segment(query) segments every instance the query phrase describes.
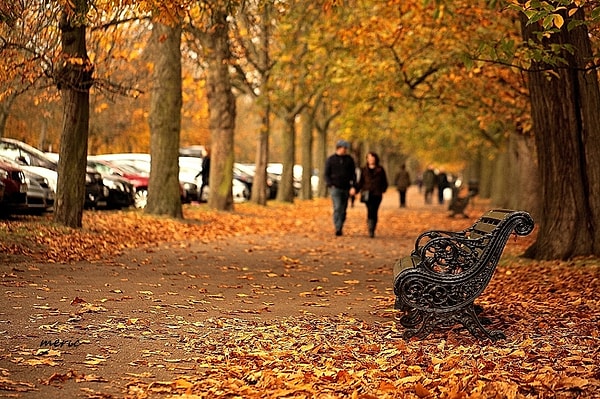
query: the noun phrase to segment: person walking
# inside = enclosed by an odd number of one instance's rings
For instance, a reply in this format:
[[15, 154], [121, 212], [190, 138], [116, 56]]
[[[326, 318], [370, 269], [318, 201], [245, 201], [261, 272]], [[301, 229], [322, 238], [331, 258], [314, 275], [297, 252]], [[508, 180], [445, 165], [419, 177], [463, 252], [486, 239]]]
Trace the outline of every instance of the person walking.
[[425, 195], [425, 204], [432, 204], [432, 199], [434, 188], [436, 184], [436, 176], [432, 166], [430, 164], [424, 173], [422, 177], [424, 190], [425, 190], [424, 197]]
[[201, 169], [195, 178], [201, 177], [202, 180], [201, 185], [199, 192], [199, 202], [206, 202], [205, 198], [204, 193], [205, 188], [209, 186], [210, 166], [210, 150], [207, 146], [202, 149], [202, 162]]
[[335, 153], [327, 158], [325, 166], [324, 176], [327, 186], [330, 190], [333, 206], [333, 219], [335, 230], [335, 235], [340, 237], [343, 233], [343, 226], [346, 219], [346, 215], [349, 197], [355, 194], [356, 176], [355, 163], [353, 158], [347, 154], [351, 144], [344, 140], [339, 140], [336, 144], [336, 148]]
[[448, 176], [445, 172], [444, 169], [440, 168], [440, 169], [437, 176], [438, 194], [438, 201], [440, 205], [444, 205], [444, 193], [445, 189], [450, 187]]
[[406, 169], [406, 165], [402, 163], [400, 170], [396, 176], [394, 181], [396, 186], [396, 188], [399, 194], [399, 199], [400, 207], [406, 207], [406, 194], [407, 190], [411, 183], [410, 175]]
[[379, 156], [373, 152], [368, 152], [366, 159], [366, 164], [361, 170], [360, 178], [358, 182], [357, 187], [360, 192], [360, 200], [365, 203], [367, 210], [367, 223], [369, 235], [372, 239], [375, 235], [375, 231], [378, 220], [378, 212], [383, 196], [388, 187], [388, 182], [385, 170], [380, 164]]

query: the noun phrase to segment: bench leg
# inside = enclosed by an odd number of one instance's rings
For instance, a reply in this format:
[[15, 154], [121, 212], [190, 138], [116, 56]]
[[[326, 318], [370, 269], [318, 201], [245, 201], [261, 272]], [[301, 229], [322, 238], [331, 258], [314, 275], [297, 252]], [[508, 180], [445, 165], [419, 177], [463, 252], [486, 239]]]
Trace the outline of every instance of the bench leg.
[[400, 323], [403, 327], [408, 328], [414, 328], [423, 321], [423, 316], [421, 311], [414, 309], [405, 310], [406, 314], [399, 319]]
[[419, 312], [419, 316], [422, 320], [420, 328], [416, 329], [412, 328], [406, 330], [403, 335], [404, 340], [408, 340], [415, 336], [421, 339], [424, 339], [437, 327], [438, 323], [436, 317], [431, 313], [425, 313]]
[[482, 325], [481, 321], [477, 315], [476, 310], [472, 304], [466, 307], [465, 307], [460, 317], [460, 321], [467, 329], [472, 335], [479, 339], [483, 339], [488, 338], [494, 342], [500, 339], [505, 339], [506, 337], [504, 333], [498, 330], [488, 330]]

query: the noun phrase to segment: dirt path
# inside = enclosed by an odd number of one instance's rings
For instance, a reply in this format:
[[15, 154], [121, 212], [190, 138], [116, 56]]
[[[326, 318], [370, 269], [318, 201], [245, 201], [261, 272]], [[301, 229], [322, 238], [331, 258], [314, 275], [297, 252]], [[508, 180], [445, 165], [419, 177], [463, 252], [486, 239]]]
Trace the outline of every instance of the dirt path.
[[343, 237], [334, 237], [330, 211], [324, 212], [321, 232], [317, 234], [294, 233], [283, 236], [265, 236], [251, 235], [207, 243], [190, 241], [131, 251], [117, 259], [95, 263], [80, 263], [69, 265], [20, 263], [0, 265], [2, 289], [0, 319], [0, 397], [37, 398], [80, 398], [135, 397], [127, 387], [134, 380], [170, 381], [197, 366], [199, 354], [185, 345], [187, 338], [213, 334], [215, 328], [228, 323], [262, 323], [276, 319], [339, 316], [384, 323], [392, 320], [391, 306], [393, 302], [391, 267], [397, 258], [409, 252], [415, 237], [414, 231], [398, 226], [393, 220], [408, 220], [425, 211], [435, 214], [446, 214], [446, 206], [425, 206], [415, 187], [408, 198], [410, 209], [397, 208], [397, 193], [393, 190], [386, 195], [381, 211], [381, 219], [375, 239], [367, 237], [364, 206], [358, 202], [348, 210], [348, 220]]

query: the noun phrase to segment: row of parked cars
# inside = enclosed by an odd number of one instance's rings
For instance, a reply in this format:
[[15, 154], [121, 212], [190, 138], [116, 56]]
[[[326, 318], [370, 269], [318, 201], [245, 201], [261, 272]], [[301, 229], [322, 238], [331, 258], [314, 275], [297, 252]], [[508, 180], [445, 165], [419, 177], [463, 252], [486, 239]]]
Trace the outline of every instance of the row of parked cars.
[[[42, 213], [52, 210], [57, 186], [58, 154], [45, 152], [18, 140], [7, 138], [0, 138], [0, 213]], [[119, 209], [131, 207], [142, 209], [146, 206], [148, 197], [148, 185], [151, 167], [151, 159], [149, 154], [139, 153], [120, 153], [88, 156], [85, 188], [86, 192], [84, 206], [88, 209]], [[201, 151], [188, 151], [182, 147], [179, 158], [179, 177], [182, 203], [199, 202], [206, 202], [210, 193], [210, 187], [200, 190], [202, 183], [201, 171], [202, 165]], [[255, 173], [255, 166], [251, 164], [235, 163], [233, 171], [232, 192], [235, 203], [249, 200]], [[268, 164], [266, 194], [268, 199], [276, 198], [282, 171], [281, 164]], [[297, 192], [300, 187], [301, 169], [294, 168], [294, 185]]]
[[[58, 154], [44, 152], [23, 142], [8, 138], [0, 138], [0, 213], [42, 213], [53, 209], [57, 183]], [[132, 206], [142, 209], [146, 206], [148, 195], [148, 184], [150, 172], [150, 154], [123, 153], [89, 156], [87, 163], [85, 209], [120, 209]], [[201, 196], [200, 189], [202, 184], [200, 172], [203, 159], [196, 156], [179, 156], [179, 175], [182, 203], [189, 203], [195, 201], [206, 202], [211, 189], [206, 187]], [[239, 202], [247, 201], [250, 195], [251, 178], [240, 170], [233, 181], [233, 189], [234, 201]]]

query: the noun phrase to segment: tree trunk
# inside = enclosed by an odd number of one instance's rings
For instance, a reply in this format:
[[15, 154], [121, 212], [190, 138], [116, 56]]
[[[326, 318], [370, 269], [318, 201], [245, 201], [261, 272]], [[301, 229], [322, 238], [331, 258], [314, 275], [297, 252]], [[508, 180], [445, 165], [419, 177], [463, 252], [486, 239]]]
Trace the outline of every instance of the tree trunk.
[[302, 113], [301, 148], [302, 170], [301, 187], [300, 198], [303, 199], [308, 200], [312, 199], [312, 184], [311, 184], [313, 164], [312, 159], [313, 135], [313, 122], [312, 113], [306, 108]]
[[271, 7], [269, 1], [263, 4], [261, 23], [262, 28], [259, 34], [260, 45], [257, 52], [258, 62], [258, 69], [261, 75], [260, 99], [257, 103], [261, 104], [261, 125], [257, 142], [257, 148], [255, 166], [255, 174], [252, 188], [251, 201], [260, 205], [266, 205], [269, 198], [267, 196], [267, 169], [269, 158], [269, 141], [271, 125], [271, 105], [269, 95], [269, 71], [271, 67], [270, 62], [269, 44], [270, 40]]
[[267, 187], [267, 174], [266, 172], [269, 154], [269, 143], [270, 121], [270, 107], [268, 103], [262, 110], [262, 121], [257, 142], [256, 164], [254, 180], [252, 186], [251, 201], [261, 205], [266, 205], [267, 201], [266, 189]]
[[211, 146], [212, 150], [210, 174], [210, 193], [208, 203], [208, 207], [219, 210], [233, 210], [232, 184], [234, 157], [234, 137], [236, 105], [229, 73], [230, 53], [229, 49], [227, 13], [225, 8], [226, 4], [220, 4], [214, 3], [213, 18], [214, 24], [202, 37], [203, 46], [205, 51], [204, 55], [208, 64], [206, 86], [209, 114], [209, 126], [211, 133]]
[[153, 82], [149, 121], [151, 140], [150, 146], [151, 158], [151, 169], [148, 187], [148, 202], [144, 212], [149, 214], [164, 215], [175, 218], [183, 218], [181, 202], [181, 195], [178, 160], [181, 124], [182, 90], [180, 45], [181, 41], [181, 26], [174, 27], [155, 22], [153, 29], [151, 41], [153, 48], [154, 61]]
[[284, 131], [282, 139], [283, 159], [282, 158], [283, 167], [282, 174], [277, 196], [277, 201], [293, 203], [294, 199], [293, 174], [293, 168], [295, 161], [295, 113], [290, 113], [285, 118], [285, 125], [286, 131]]
[[327, 155], [327, 129], [317, 126], [316, 147], [316, 154], [315, 165], [319, 172], [319, 177], [317, 195], [319, 198], [323, 198], [327, 196], [327, 188], [325, 180], [323, 177]]
[[[563, 28], [540, 43], [547, 48], [556, 44], [573, 46], [573, 53], [564, 49], [561, 55], [566, 61], [565, 67], [552, 67], [548, 64], [533, 62], [529, 76], [533, 126], [535, 134], [541, 185], [540, 200], [540, 216], [537, 220], [539, 231], [536, 243], [528, 249], [527, 255], [539, 259], [566, 259], [577, 256], [600, 255], [600, 236], [598, 232], [600, 217], [600, 94], [595, 69], [588, 72], [584, 70], [592, 59], [590, 41], [585, 24], [567, 30], [571, 19], [585, 19], [581, 7], [572, 18], [563, 13], [565, 21]], [[537, 41], [538, 24], [528, 25], [522, 20], [522, 33], [524, 41]]]
[[63, 11], [59, 25], [61, 31], [62, 51], [64, 63], [55, 78], [62, 97], [64, 107], [58, 167], [58, 177], [55, 204], [54, 220], [58, 223], [69, 227], [78, 228], [82, 226], [82, 220], [85, 196], [85, 184], [87, 159], [87, 148], [89, 125], [89, 90], [92, 84], [93, 68], [87, 55], [86, 40], [86, 29], [81, 20], [85, 18], [88, 4], [86, 0], [78, 0], [71, 3], [75, 9]]
[[508, 154], [506, 150], [500, 150], [497, 154], [492, 163], [492, 170], [490, 186], [490, 198], [493, 204], [503, 207], [507, 207], [508, 197], [515, 194], [515, 186], [510, 183], [512, 179], [509, 172]]
[[508, 168], [509, 184], [507, 189], [508, 197], [507, 202], [505, 206], [510, 209], [520, 209], [528, 211], [536, 220], [539, 216], [539, 198], [537, 194], [539, 189], [539, 180], [538, 169], [536, 161], [535, 147], [534, 138], [525, 136], [517, 133], [512, 133], [509, 139], [508, 152]]

